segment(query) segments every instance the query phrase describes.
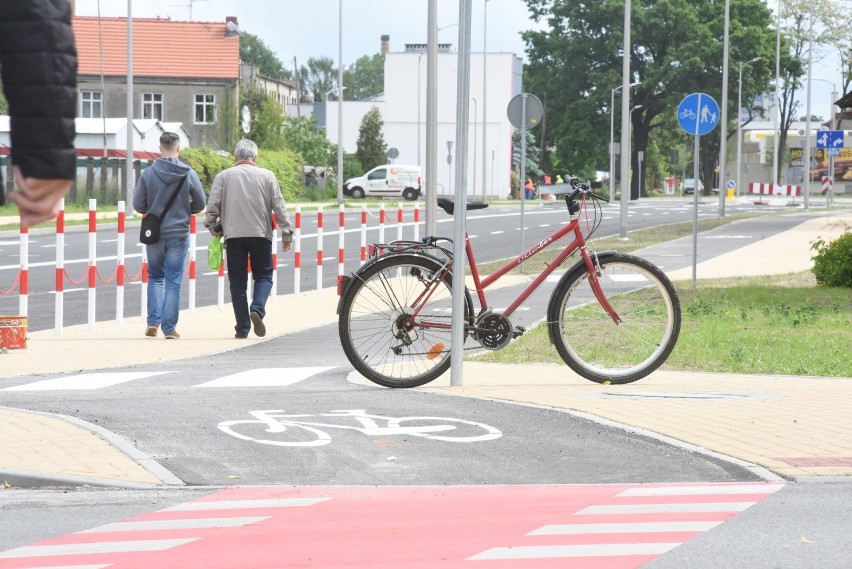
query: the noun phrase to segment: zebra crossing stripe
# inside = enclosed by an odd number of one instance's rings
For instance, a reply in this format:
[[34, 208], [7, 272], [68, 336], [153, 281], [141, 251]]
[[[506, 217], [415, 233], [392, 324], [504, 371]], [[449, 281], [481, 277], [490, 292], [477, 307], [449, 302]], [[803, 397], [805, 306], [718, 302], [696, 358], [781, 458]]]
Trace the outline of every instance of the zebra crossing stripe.
[[98, 564], [96, 565], [74, 565], [52, 566], [46, 566], [32, 567], [27, 569], [104, 569], [111, 566], [113, 564]]
[[644, 555], [657, 555], [665, 553], [682, 544], [679, 543], [632, 543], [628, 544], [594, 544], [572, 545], [502, 547], [490, 549], [466, 559], [468, 560], [496, 560], [586, 557], [606, 557]]
[[616, 495], [618, 497], [659, 496], [717, 495], [771, 494], [783, 488], [784, 484], [753, 484], [705, 486], [700, 485], [694, 486], [648, 487], [630, 488]]
[[5, 388], [4, 390], [15, 391], [39, 391], [62, 390], [94, 390], [131, 381], [174, 372], [112, 372], [80, 374], [60, 377], [12, 387]]
[[220, 510], [276, 508], [309, 506], [329, 500], [331, 498], [325, 497], [320, 497], [316, 498], [298, 498], [243, 500], [217, 501], [202, 501], [182, 503], [160, 510], [162, 512]]
[[544, 526], [527, 534], [528, 535], [580, 535], [603, 534], [642, 533], [685, 532], [702, 532], [707, 531], [722, 523], [722, 521], [681, 521], [677, 522], [647, 522], [613, 523], [567, 524], [554, 524]]
[[122, 532], [151, 531], [192, 529], [213, 528], [242, 527], [269, 519], [271, 516], [256, 516], [254, 517], [212, 518], [188, 519], [158, 520], [152, 521], [120, 522], [112, 523], [85, 530], [77, 533], [99, 533]]
[[623, 505], [607, 505], [591, 506], [579, 511], [576, 515], [605, 515], [638, 514], [677, 513], [737, 512], [742, 512], [756, 503], [751, 501], [741, 502], [705, 503], [666, 503]]
[[307, 379], [312, 376], [335, 368], [336, 366], [328, 367], [301, 367], [279, 368], [259, 368], [248, 370], [218, 378], [193, 387], [271, 387], [291, 385]]
[[17, 548], [0, 553], [0, 559], [72, 555], [81, 555], [111, 553], [143, 552], [160, 551], [166, 550], [192, 542], [199, 538], [183, 538], [180, 539], [144, 540], [122, 541], [112, 541], [85, 543], [52, 545], [28, 546]]

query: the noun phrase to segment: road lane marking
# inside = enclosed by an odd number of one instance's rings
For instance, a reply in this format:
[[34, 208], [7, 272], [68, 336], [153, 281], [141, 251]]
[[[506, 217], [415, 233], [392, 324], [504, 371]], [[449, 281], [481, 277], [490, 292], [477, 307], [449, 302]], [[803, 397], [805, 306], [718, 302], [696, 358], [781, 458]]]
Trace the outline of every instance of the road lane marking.
[[271, 387], [292, 385], [316, 375], [333, 369], [337, 366], [326, 366], [322, 367], [262, 368], [258, 368], [244, 371], [222, 377], [194, 386], [195, 387]]
[[107, 372], [103, 373], [97, 373], [81, 374], [50, 379], [12, 387], [5, 388], [4, 390], [19, 391], [79, 390], [92, 390], [150, 377], [175, 372]]

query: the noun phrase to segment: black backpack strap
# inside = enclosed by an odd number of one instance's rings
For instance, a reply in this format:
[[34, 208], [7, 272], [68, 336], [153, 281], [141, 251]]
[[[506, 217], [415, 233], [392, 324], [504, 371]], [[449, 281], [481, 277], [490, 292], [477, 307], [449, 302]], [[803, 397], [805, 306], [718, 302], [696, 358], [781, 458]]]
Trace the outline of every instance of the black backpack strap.
[[174, 192], [169, 199], [164, 209], [160, 215], [160, 219], [163, 219], [168, 211], [172, 205], [187, 179], [188, 175], [185, 175], [180, 181], [177, 186]]

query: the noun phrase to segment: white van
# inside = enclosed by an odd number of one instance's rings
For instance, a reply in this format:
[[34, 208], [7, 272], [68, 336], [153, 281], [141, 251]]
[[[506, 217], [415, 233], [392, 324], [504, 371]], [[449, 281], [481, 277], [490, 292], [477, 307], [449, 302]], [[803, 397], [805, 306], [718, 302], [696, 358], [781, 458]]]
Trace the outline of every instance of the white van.
[[403, 198], [410, 201], [417, 199], [422, 196], [421, 183], [421, 171], [419, 166], [401, 165], [392, 164], [379, 166], [374, 168], [361, 177], [353, 178], [346, 181], [343, 186], [343, 194], [358, 199], [368, 196], [381, 197]]

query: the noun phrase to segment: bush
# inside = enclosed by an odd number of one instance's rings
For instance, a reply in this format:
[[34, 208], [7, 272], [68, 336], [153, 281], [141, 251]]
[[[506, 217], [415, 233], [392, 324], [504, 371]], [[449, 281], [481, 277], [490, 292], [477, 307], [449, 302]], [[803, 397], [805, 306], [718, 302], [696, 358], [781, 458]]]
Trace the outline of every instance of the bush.
[[852, 288], [852, 233], [847, 232], [833, 241], [828, 243], [820, 238], [810, 246], [817, 254], [813, 257], [814, 263], [813, 272], [819, 285], [829, 287]]
[[217, 151], [207, 147], [199, 148], [182, 148], [180, 154], [180, 159], [185, 162], [196, 171], [208, 195], [215, 177], [221, 171], [234, 165], [234, 159], [232, 155], [221, 156]]

